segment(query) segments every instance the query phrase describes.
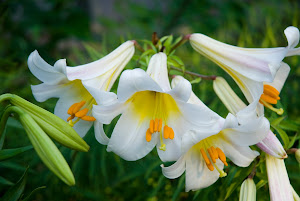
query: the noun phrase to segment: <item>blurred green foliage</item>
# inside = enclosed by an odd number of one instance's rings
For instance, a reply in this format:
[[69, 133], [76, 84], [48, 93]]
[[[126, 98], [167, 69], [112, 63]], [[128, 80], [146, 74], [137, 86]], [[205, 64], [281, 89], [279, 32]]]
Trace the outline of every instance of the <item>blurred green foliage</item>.
[[[29, 54], [36, 49], [46, 61], [52, 64], [58, 59], [67, 58], [68, 65], [73, 66], [90, 62], [101, 57], [115, 48], [124, 40], [129, 40], [151, 39], [152, 32], [156, 31], [159, 37], [172, 34], [176, 37], [190, 33], [199, 32], [226, 43], [243, 47], [269, 47], [286, 46], [283, 30], [288, 26], [292, 25], [300, 28], [299, 21], [300, 3], [296, 0], [251, 1], [247, 0], [205, 0], [201, 1], [193, 0], [138, 1], [130, 0], [126, 1], [118, 0], [113, 1], [113, 8], [118, 18], [111, 18], [99, 15], [95, 24], [91, 19], [89, 1], [29, 0], [25, 1], [9, 0], [0, 1], [0, 78], [1, 82], [0, 95], [7, 92], [17, 94], [53, 112], [56, 100], [52, 99], [43, 103], [37, 103], [32, 96], [30, 85], [40, 83], [29, 71], [26, 62]], [[96, 141], [92, 129], [85, 138], [91, 149], [88, 153], [80, 153], [64, 148], [60, 149], [71, 167], [76, 179], [76, 184], [73, 188], [65, 185], [48, 170], [41, 162], [34, 151], [30, 150], [13, 159], [7, 160], [0, 163], [0, 198], [23, 175], [28, 165], [27, 180], [24, 193], [28, 195], [35, 189], [43, 185], [47, 188], [36, 191], [32, 196], [33, 200], [65, 200], [69, 201], [104, 200], [146, 200], [150, 201], [163, 200], [223, 200], [227, 195], [229, 200], [238, 200], [239, 188], [246, 175], [252, 170], [252, 166], [245, 168], [238, 168], [231, 163], [229, 168], [224, 169], [229, 173], [227, 177], [219, 180], [212, 186], [195, 192], [184, 193], [184, 176], [174, 180], [164, 178], [159, 167], [161, 163], [154, 151], [145, 158], [135, 162], [127, 162], [114, 154], [106, 152], [106, 148]], [[286, 120], [280, 123], [280, 128], [286, 130], [282, 141], [286, 141], [286, 134], [290, 141], [299, 129], [300, 117], [300, 81], [300, 57], [294, 57], [284, 59], [291, 67], [291, 73], [281, 94], [281, 103], [285, 111]], [[176, 50], [176, 55], [182, 59], [187, 70], [202, 74], [224, 76], [243, 99], [241, 93], [231, 78], [224, 73], [219, 67], [193, 50], [189, 44], [185, 44]], [[213, 92], [211, 80], [193, 84], [193, 91], [212, 109], [224, 117], [228, 112]], [[3, 148], [15, 148], [30, 145], [24, 131], [17, 121], [10, 119], [7, 126], [7, 137]], [[266, 172], [264, 162], [258, 159], [256, 165], [258, 164], [257, 175], [254, 179], [258, 189], [257, 196], [260, 201], [269, 200]], [[292, 185], [296, 191], [300, 193], [299, 176], [299, 165], [292, 154], [285, 160]], [[139, 63], [132, 61], [127, 68], [141, 67]], [[105, 126], [106, 133], [111, 133], [113, 126]], [[266, 113], [266, 117], [277, 118], [271, 113]], [[100, 31], [93, 29], [97, 24], [101, 27]], [[293, 146], [299, 148], [299, 139]], [[292, 124], [298, 128], [293, 130]], [[113, 91], [117, 90], [115, 84]], [[186, 77], [191, 80], [195, 78]]]

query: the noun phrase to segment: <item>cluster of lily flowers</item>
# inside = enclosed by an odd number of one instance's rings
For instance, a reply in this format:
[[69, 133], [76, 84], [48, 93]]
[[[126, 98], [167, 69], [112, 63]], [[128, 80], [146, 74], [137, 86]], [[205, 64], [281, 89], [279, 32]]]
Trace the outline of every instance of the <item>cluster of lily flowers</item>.
[[[36, 51], [32, 52], [28, 59], [28, 66], [33, 75], [43, 83], [32, 86], [33, 95], [37, 101], [42, 102], [54, 97], [59, 99], [55, 108], [54, 114], [69, 123], [81, 137], [85, 136], [89, 129], [94, 126], [95, 137], [100, 144], [107, 145], [107, 151], [113, 152], [128, 161], [134, 161], [144, 157], [156, 147], [159, 158], [164, 162], [175, 161], [173, 165], [167, 167], [161, 165], [163, 175], [170, 179], [179, 178], [185, 171], [186, 191], [196, 190], [210, 186], [217, 181], [219, 177], [226, 177], [224, 166], [228, 166], [227, 157], [239, 167], [247, 167], [260, 154], [249, 147], [254, 144], [267, 154], [266, 163], [268, 172], [271, 200], [293, 200], [293, 192], [283, 160], [287, 155], [279, 140], [270, 129], [270, 123], [264, 116], [264, 108], [270, 109], [280, 115], [284, 113], [283, 109], [274, 106], [280, 99], [279, 95], [291, 68], [282, 61], [286, 56], [300, 55], [300, 48], [295, 48], [299, 41], [299, 30], [294, 27], [289, 27], [284, 30], [288, 43], [287, 47], [267, 48], [243, 48], [227, 45], [202, 34], [195, 33], [187, 36], [193, 49], [208, 58], [219, 66], [231, 76], [240, 88], [248, 102], [244, 103], [234, 92], [224, 78], [216, 77], [213, 82], [213, 89], [230, 112], [224, 119], [205, 105], [192, 91], [191, 83], [182, 76], [172, 76], [171, 83], [168, 76], [167, 55], [163, 52], [156, 53], [151, 58], [146, 71], [139, 68], [122, 71], [134, 54], [136, 41], [127, 41], [105, 57], [91, 63], [74, 67], [67, 66], [65, 59], [60, 59], [52, 66], [45, 62]], [[120, 116], [109, 138], [104, 131], [103, 124], [109, 124], [119, 115]], [[120, 77], [116, 94], [110, 91], [120, 74]]]

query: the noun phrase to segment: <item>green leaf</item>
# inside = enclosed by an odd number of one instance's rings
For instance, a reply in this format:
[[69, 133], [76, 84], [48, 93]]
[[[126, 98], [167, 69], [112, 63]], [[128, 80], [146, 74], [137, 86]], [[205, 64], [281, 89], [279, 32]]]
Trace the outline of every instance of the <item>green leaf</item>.
[[36, 192], [42, 189], [46, 188], [46, 186], [43, 186], [39, 187], [35, 189], [24, 199], [21, 200], [23, 201], [29, 201], [30, 197]]
[[23, 175], [17, 183], [8, 190], [2, 198], [1, 201], [18, 201], [21, 196], [24, 190], [26, 183], [27, 178], [27, 174], [28, 168], [27, 168]]
[[277, 132], [280, 136], [284, 144], [283, 148], [284, 146], [285, 150], [288, 146], [289, 144], [289, 138], [286, 132], [282, 129], [276, 126], [272, 126]]
[[287, 147], [287, 149], [290, 149], [294, 144], [297, 139], [298, 135], [298, 133], [296, 133], [294, 137], [291, 138]]
[[290, 121], [282, 121], [279, 125], [279, 127], [285, 130], [294, 131], [298, 131], [300, 128], [300, 126], [295, 124], [296, 123], [294, 123]]
[[29, 146], [23, 147], [12, 149], [8, 149], [0, 150], [0, 161], [6, 160], [16, 156], [20, 154], [33, 148], [31, 145]]
[[182, 190], [183, 190], [184, 186], [185, 176], [181, 176], [179, 180], [179, 182], [175, 191], [172, 197], [172, 201], [175, 201], [176, 199], [179, 195]]
[[277, 118], [271, 121], [270, 123], [272, 126], [276, 126], [282, 122], [286, 117], [287, 116], [283, 116], [278, 118]]
[[268, 183], [268, 180], [260, 180], [256, 185], [256, 190], [257, 190], [264, 186]]
[[14, 183], [10, 181], [5, 178], [0, 176], [0, 184], [5, 185], [9, 185], [10, 186], [14, 185]]
[[201, 79], [200, 77], [197, 78], [189, 82], [192, 84], [195, 84], [200, 83]]
[[1, 136], [0, 141], [0, 150], [2, 150], [4, 143], [6, 133], [5, 130], [4, 131]]
[[[226, 194], [224, 200], [228, 199], [230, 195], [234, 192], [235, 189], [241, 185], [243, 181], [251, 172], [253, 168], [254, 164], [253, 162], [249, 167], [245, 168], [235, 168], [238, 169], [234, 175], [234, 177], [233, 178], [228, 177], [228, 180], [226, 177], [225, 183], [227, 183], [228, 184], [224, 186], [229, 186], [226, 189]], [[230, 172], [235, 172], [234, 168], [231, 168], [228, 174], [229, 175], [232, 173]]]

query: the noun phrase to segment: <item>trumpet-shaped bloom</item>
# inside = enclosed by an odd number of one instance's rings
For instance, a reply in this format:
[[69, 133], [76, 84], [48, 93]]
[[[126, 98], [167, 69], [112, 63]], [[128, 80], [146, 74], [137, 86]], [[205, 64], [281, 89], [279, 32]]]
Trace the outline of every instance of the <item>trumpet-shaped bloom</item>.
[[[191, 130], [184, 134], [182, 140], [182, 151], [183, 155], [172, 165], [168, 167], [162, 166], [162, 172], [166, 177], [171, 179], [179, 177], [185, 170], [186, 182], [186, 191], [199, 189], [207, 187], [217, 181], [218, 178], [226, 176], [226, 174], [223, 170], [225, 164], [227, 167], [226, 156], [234, 163], [239, 166], [244, 167], [248, 166], [252, 162], [255, 157], [259, 155], [257, 151], [253, 151], [248, 147], [260, 141], [265, 137], [266, 132], [269, 128], [269, 122], [263, 117], [257, 117], [255, 111], [255, 105], [253, 104], [247, 107], [243, 110], [238, 112], [235, 116], [229, 113], [224, 122], [223, 127], [218, 131], [212, 134], [208, 134], [206, 130]], [[191, 92], [190, 102], [196, 105], [203, 107], [204, 104]], [[176, 88], [176, 80], [183, 80], [184, 78], [178, 76], [171, 81]]]
[[140, 159], [150, 152], [156, 145], [158, 154], [162, 161], [173, 161], [178, 159], [181, 154], [181, 138], [184, 133], [191, 129], [196, 128], [205, 130], [209, 136], [222, 128], [224, 120], [219, 116], [207, 108], [187, 103], [191, 92], [191, 84], [186, 80], [182, 80], [175, 88], [171, 89], [168, 77], [167, 66], [167, 56], [163, 53], [157, 53], [150, 60], [147, 72], [140, 69], [127, 70], [122, 73], [118, 87], [117, 96], [111, 94], [111, 104], [93, 106], [93, 115], [100, 123], [109, 124], [116, 116], [121, 115], [113, 131], [110, 140], [103, 131], [102, 143], [108, 145], [107, 150], [114, 152], [126, 160], [130, 161]]
[[266, 155], [266, 163], [268, 178], [269, 188], [271, 201], [294, 201], [293, 196], [292, 187], [291, 187], [286, 168], [283, 159], [278, 159], [274, 157], [267, 154]]
[[[239, 98], [231, 88], [227, 82], [221, 77], [217, 77], [214, 81], [213, 86], [214, 90], [218, 96], [227, 108], [229, 112], [235, 115], [240, 111], [246, 108], [246, 104]], [[256, 144], [260, 149], [269, 154], [275, 157], [280, 158], [286, 158], [287, 156], [286, 152], [285, 151], [280, 142], [271, 130], [269, 130], [266, 137], [260, 142]], [[276, 83], [273, 83], [273, 86], [276, 86]], [[278, 87], [282, 86], [277, 84], [278, 86], [276, 87]], [[256, 103], [258, 99], [259, 98], [256, 98]], [[259, 103], [258, 106], [260, 105]]]
[[[281, 61], [287, 56], [298, 54], [298, 49], [295, 48], [299, 41], [299, 30], [295, 27], [287, 27], [284, 32], [287, 38], [288, 43], [288, 47], [266, 48], [241, 48], [225, 44], [201, 34], [192, 34], [190, 37], [190, 43], [195, 50], [207, 57], [218, 65], [232, 77], [239, 86], [250, 103], [256, 98], [252, 97], [262, 96], [263, 90], [262, 82], [272, 82], [279, 68], [283, 65], [286, 65]], [[275, 96], [275, 100], [279, 99]], [[266, 100], [263, 97], [262, 100]]]
[[[64, 120], [69, 122], [79, 134], [83, 138], [93, 124], [95, 120], [91, 113], [92, 106], [97, 103], [87, 89], [87, 88], [92, 87], [102, 91], [109, 91], [117, 78], [134, 53], [134, 41], [127, 41], [120, 46], [108, 55], [98, 60], [88, 64], [74, 67], [67, 67], [65, 59], [60, 59], [52, 66], [45, 62], [40, 56], [37, 51], [31, 53], [28, 59], [28, 66], [33, 75], [34, 75], [44, 83], [32, 86], [32, 91], [34, 96], [37, 101], [42, 102], [52, 97], [59, 98], [53, 113]], [[96, 136], [98, 133], [98, 123], [96, 123], [95, 130]]]

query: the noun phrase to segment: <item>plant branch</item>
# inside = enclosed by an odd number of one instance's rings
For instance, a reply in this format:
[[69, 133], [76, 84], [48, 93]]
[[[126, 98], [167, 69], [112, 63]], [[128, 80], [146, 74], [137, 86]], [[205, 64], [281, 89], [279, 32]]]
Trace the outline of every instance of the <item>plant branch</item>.
[[177, 71], [182, 72], [185, 74], [188, 74], [193, 76], [198, 77], [205, 80], [215, 80], [217, 76], [214, 75], [210, 76], [204, 75], [189, 71], [185, 71], [179, 68], [172, 66], [170, 66], [170, 68]]

